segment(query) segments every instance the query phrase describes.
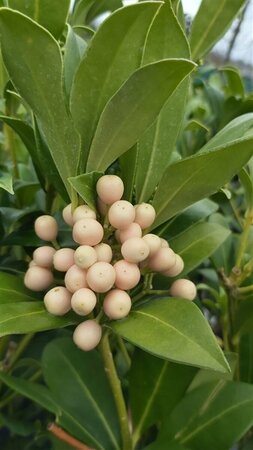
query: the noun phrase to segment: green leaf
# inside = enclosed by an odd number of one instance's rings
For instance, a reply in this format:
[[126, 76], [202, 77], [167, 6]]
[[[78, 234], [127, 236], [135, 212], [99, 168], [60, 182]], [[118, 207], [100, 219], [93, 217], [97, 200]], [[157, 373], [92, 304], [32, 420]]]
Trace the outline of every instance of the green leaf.
[[[184, 114], [185, 103], [189, 85], [187, 80], [181, 84], [166, 103], [156, 121], [145, 133], [138, 142], [138, 154], [136, 178], [136, 190], [137, 202], [147, 201], [151, 196], [165, 169], [169, 165], [172, 152], [173, 152], [179, 132]], [[144, 50], [143, 61], [144, 65], [166, 58], [190, 58], [189, 44], [169, 2], [166, 2], [159, 10], [153, 22], [149, 32]]]
[[127, 151], [120, 157], [121, 177], [122, 180], [124, 184], [124, 194], [123, 198], [131, 202], [133, 194], [135, 182], [135, 178], [137, 166], [138, 144], [137, 142], [137, 144]]
[[231, 66], [225, 66], [220, 68], [225, 77], [227, 82], [226, 85], [226, 91], [227, 95], [236, 97], [237, 98], [244, 98], [245, 93], [244, 91], [244, 87], [242, 78], [241, 78], [239, 70], [235, 67]]
[[244, 299], [239, 302], [235, 319], [235, 330], [236, 332], [245, 333], [250, 332], [252, 331], [253, 323], [253, 296], [251, 295]]
[[0, 188], [1, 188], [10, 193], [10, 194], [14, 194], [13, 187], [13, 181], [11, 173], [2, 172], [1, 170], [0, 175]]
[[135, 442], [147, 428], [154, 424], [157, 424], [164, 420], [171, 412], [184, 394], [196, 373], [197, 369], [188, 366], [176, 364], [154, 357], [147, 353], [136, 349], [133, 356], [131, 370], [129, 376], [129, 383], [131, 410], [134, 424], [134, 434], [133, 438]]
[[247, 383], [253, 384], [253, 368], [252, 364], [253, 356], [253, 336], [252, 329], [249, 333], [245, 333], [240, 336], [239, 345], [239, 377], [240, 381]]
[[245, 0], [202, 0], [200, 7], [194, 20], [192, 25], [190, 39], [190, 43], [192, 51], [192, 57], [197, 60], [207, 53], [226, 31], [235, 17], [236, 17], [241, 8], [245, 2]]
[[8, 0], [8, 6], [13, 9], [16, 9], [28, 16], [32, 19], [37, 22], [49, 31], [56, 39], [60, 37], [63, 31], [67, 18], [70, 6], [70, 0], [24, 0], [26, 1], [18, 0]]
[[228, 450], [249, 430], [253, 423], [253, 386], [243, 383], [220, 380], [220, 381], [206, 384], [190, 392], [178, 405], [164, 426], [161, 436], [168, 441], [173, 437], [183, 445], [185, 445], [192, 450]]
[[79, 158], [79, 139], [67, 111], [62, 86], [62, 63], [60, 47], [49, 33], [30, 19], [18, 12], [3, 7], [0, 11], [0, 29], [2, 50], [4, 61], [12, 81], [20, 94], [32, 109], [38, 120], [40, 129], [44, 135], [57, 168], [70, 195], [71, 191], [67, 181], [68, 177], [76, 175]]
[[144, 449], [145, 450], [186, 450], [190, 450], [189, 448], [187, 449], [186, 447], [175, 441], [174, 440], [169, 442], [166, 439], [166, 442], [161, 442], [159, 439]]
[[81, 63], [76, 74], [71, 95], [71, 111], [82, 139], [82, 145], [83, 149], [81, 165], [81, 170], [84, 170], [88, 155], [89, 148], [101, 114], [107, 102], [115, 93], [132, 73], [140, 66], [141, 60], [141, 49], [144, 45], [147, 33], [152, 20], [161, 3], [157, 2], [145, 2], [123, 8], [110, 15], [108, 19], [103, 22], [91, 41], [85, 57]]
[[13, 275], [4, 272], [0, 272], [0, 305], [17, 302], [26, 302], [36, 300], [32, 296], [31, 291], [24, 286], [23, 279]]
[[252, 208], [253, 206], [253, 180], [247, 171], [244, 168], [238, 173], [240, 180], [245, 192], [246, 202], [248, 208]]
[[176, 253], [180, 254], [183, 259], [185, 264], [183, 272], [180, 275], [180, 277], [190, 272], [204, 260], [214, 253], [217, 248], [227, 239], [230, 234], [229, 230], [215, 223], [198, 223], [170, 241], [170, 245]]
[[87, 15], [91, 7], [95, 1], [96, 0], [80, 0], [79, 2], [75, 2], [72, 17], [70, 17], [70, 23], [73, 25], [82, 25], [86, 23], [86, 21]]
[[152, 227], [153, 228], [163, 223], [186, 207], [199, 200], [214, 193], [235, 175], [250, 158], [252, 156], [253, 128], [253, 114], [247, 114], [235, 120], [230, 123], [205, 145], [199, 153], [191, 157], [182, 160], [168, 167], [163, 176], [159, 184], [153, 200], [153, 204], [157, 214], [155, 222]]
[[142, 134], [152, 123], [156, 118], [160, 112], [164, 104], [179, 84], [195, 67], [193, 63], [187, 60], [179, 59], [169, 59], [147, 65], [136, 71], [125, 83], [111, 99], [107, 104], [100, 118], [98, 125], [91, 147], [87, 164], [88, 171], [97, 170], [104, 170], [121, 155], [135, 144]]
[[74, 29], [68, 24], [68, 32], [66, 40], [64, 58], [64, 75], [66, 92], [69, 97], [72, 86], [72, 82], [77, 71], [82, 58], [88, 45], [86, 41], [76, 33]]
[[52, 315], [47, 312], [42, 301], [24, 301], [24, 302], [0, 304], [0, 336], [3, 336], [11, 334], [22, 334], [60, 328], [68, 326], [77, 322], [77, 317], [73, 314], [68, 314], [63, 317], [57, 317]]
[[[43, 370], [46, 382], [58, 403], [60, 408], [67, 411], [72, 416], [85, 428], [86, 432], [81, 439], [99, 449], [115, 449], [120, 450], [119, 437], [119, 426], [113, 398], [100, 355], [97, 351], [84, 353], [76, 347], [71, 339], [64, 338], [55, 340], [47, 345], [42, 358]], [[84, 440], [89, 437], [89, 442]]]
[[86, 173], [78, 176], [76, 177], [69, 178], [69, 181], [75, 190], [80, 196], [87, 204], [89, 206], [93, 209], [96, 209], [96, 184], [98, 180], [103, 174], [103, 172], [89, 172], [91, 173]]
[[128, 318], [120, 321], [111, 322], [108, 326], [121, 336], [135, 345], [157, 356], [174, 362], [178, 362], [204, 368], [207, 368], [223, 372], [228, 371], [228, 365], [205, 318], [195, 304], [187, 300], [171, 298], [164, 298], [155, 300], [132, 310]]

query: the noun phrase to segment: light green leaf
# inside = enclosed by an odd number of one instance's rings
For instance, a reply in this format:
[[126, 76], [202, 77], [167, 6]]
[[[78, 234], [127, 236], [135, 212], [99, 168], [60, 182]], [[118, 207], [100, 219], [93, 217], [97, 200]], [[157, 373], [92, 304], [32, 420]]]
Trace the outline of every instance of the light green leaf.
[[87, 165], [88, 171], [97, 170], [104, 170], [121, 155], [135, 144], [145, 130], [149, 127], [159, 114], [164, 104], [180, 83], [195, 67], [193, 63], [187, 60], [181, 59], [168, 59], [147, 65], [141, 68], [134, 73], [110, 100], [107, 104], [100, 118], [98, 125], [91, 147]]
[[69, 97], [73, 80], [86, 49], [88, 44], [82, 37], [77, 34], [73, 28], [68, 24], [68, 32], [66, 40], [65, 48], [64, 61], [64, 75], [66, 92]]
[[200, 7], [194, 20], [192, 25], [190, 39], [190, 43], [192, 51], [192, 57], [197, 60], [207, 53], [226, 31], [235, 17], [236, 17], [241, 8], [245, 2], [245, 0], [202, 0]]
[[108, 326], [121, 336], [135, 345], [159, 357], [172, 361], [204, 368], [207, 368], [223, 372], [229, 371], [228, 365], [208, 323], [196, 305], [188, 300], [169, 298], [164, 298], [147, 303], [135, 309], [134, 308], [127, 319], [111, 322]]
[[82, 440], [99, 449], [103, 450], [111, 449], [120, 450], [119, 437], [119, 427], [117, 415], [113, 398], [100, 355], [97, 351], [89, 352], [85, 353], [78, 349], [70, 338], [64, 338], [55, 340], [47, 345], [42, 358], [43, 371], [46, 382], [52, 392], [60, 407], [74, 417], [77, 423], [81, 424], [86, 433], [86, 437], [83, 432]]
[[152, 20], [157, 10], [161, 4], [160, 2], [147, 2], [133, 5], [122, 8], [111, 15], [102, 24], [91, 41], [85, 57], [81, 63], [76, 74], [71, 95], [71, 110], [76, 124], [81, 136], [83, 151], [81, 165], [81, 170], [84, 170], [88, 155], [88, 152], [101, 114], [107, 102], [115, 93], [132, 73], [140, 66], [141, 60], [141, 49], [144, 45], [147, 33]]
[[70, 117], [66, 109], [65, 100], [62, 87], [62, 63], [60, 47], [51, 35], [43, 28], [22, 14], [5, 8], [0, 8], [0, 29], [2, 50], [4, 61], [12, 81], [20, 94], [30, 106], [36, 116], [58, 170], [70, 195], [71, 191], [67, 181], [68, 177], [76, 175], [79, 158], [79, 140]]
[[22, 301], [24, 302], [0, 304], [0, 336], [3, 336], [11, 334], [23, 334], [65, 327], [77, 322], [77, 317], [73, 314], [68, 314], [63, 317], [58, 316], [58, 317], [52, 315], [47, 312], [42, 301]]
[[184, 261], [185, 266], [183, 271], [180, 275], [180, 277], [190, 272], [204, 260], [214, 253], [217, 248], [227, 239], [230, 234], [229, 230], [215, 223], [207, 223], [198, 223], [175, 238], [170, 240], [170, 245], [176, 253], [180, 254]]
[[10, 194], [14, 194], [13, 187], [13, 179], [11, 173], [2, 172], [1, 170], [0, 175], [0, 188], [1, 188], [10, 193]]
[[98, 180], [103, 174], [103, 172], [89, 172], [91, 173], [86, 173], [78, 176], [76, 177], [69, 178], [69, 181], [75, 190], [80, 196], [92, 209], [96, 209], [96, 184]]
[[196, 368], [191, 367], [174, 363], [154, 357], [147, 353], [136, 349], [133, 356], [131, 370], [129, 376], [130, 401], [134, 427], [133, 441], [137, 442], [139, 438], [146, 429], [152, 425], [157, 424], [164, 420], [171, 412], [182, 397], [197, 372]]
[[153, 205], [157, 213], [157, 217], [152, 229], [163, 223], [186, 207], [199, 200], [214, 193], [235, 175], [250, 158], [253, 152], [252, 146], [253, 140], [253, 114], [247, 114], [235, 120], [230, 123], [205, 145], [198, 154], [180, 161], [168, 167], [163, 176], [159, 184], [153, 200]]
[[70, 6], [70, 0], [22, 0], [8, 0], [8, 5], [10, 8], [18, 10], [32, 19], [37, 22], [49, 31], [56, 39], [60, 37], [64, 28], [67, 18]]
[[9, 303], [13, 303], [17, 301], [22, 302], [34, 301], [37, 298], [32, 297], [31, 291], [27, 289], [24, 285], [23, 279], [5, 272], [0, 272], [0, 305]]
[[226, 92], [228, 96], [233, 96], [237, 98], [244, 98], [245, 93], [244, 91], [244, 87], [242, 78], [241, 78], [239, 70], [235, 67], [231, 66], [225, 66], [220, 68], [220, 71], [223, 73], [226, 80]]
[[[171, 96], [163, 108], [156, 121], [145, 133], [138, 142], [138, 154], [136, 178], [136, 193], [138, 202], [146, 201], [150, 198], [166, 167], [170, 162], [171, 154], [174, 149], [181, 125], [184, 113], [184, 108], [189, 84], [186, 79]], [[146, 41], [143, 57], [143, 65], [148, 64], [166, 58], [190, 58], [189, 44], [169, 2], [167, 2], [159, 10], [153, 22]]]

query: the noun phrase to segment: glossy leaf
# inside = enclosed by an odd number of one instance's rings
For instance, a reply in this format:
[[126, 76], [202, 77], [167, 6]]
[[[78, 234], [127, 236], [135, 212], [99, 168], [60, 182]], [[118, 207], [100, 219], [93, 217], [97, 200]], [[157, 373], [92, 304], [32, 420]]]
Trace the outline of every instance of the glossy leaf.
[[[136, 190], [137, 202], [147, 201], [150, 198], [166, 167], [170, 162], [171, 154], [174, 149], [184, 113], [185, 102], [188, 90], [188, 80], [181, 84], [166, 103], [154, 124], [148, 129], [138, 142], [138, 155], [136, 177]], [[177, 19], [170, 2], [166, 2], [159, 10], [153, 22], [148, 35], [144, 50], [143, 59], [143, 65], [167, 58], [190, 58], [189, 44]]]
[[79, 140], [66, 108], [62, 85], [62, 64], [60, 48], [57, 43], [49, 33], [30, 19], [18, 12], [3, 7], [0, 11], [0, 27], [2, 51], [5, 64], [12, 80], [18, 91], [32, 109], [38, 120], [58, 170], [71, 196], [71, 191], [67, 182], [68, 176], [75, 176], [79, 159]]
[[219, 450], [228, 450], [249, 430], [253, 423], [253, 386], [246, 384], [220, 380], [220, 381], [206, 384], [188, 394], [179, 404], [173, 412], [161, 433], [167, 441], [173, 437], [183, 445], [187, 446], [192, 450]]
[[68, 28], [68, 32], [66, 40], [65, 48], [64, 61], [64, 75], [66, 92], [69, 97], [72, 86], [72, 82], [77, 71], [82, 58], [88, 45], [86, 41], [76, 33], [74, 29], [69, 25]]
[[18, 10], [32, 19], [37, 22], [49, 31], [56, 38], [60, 37], [64, 28], [68, 14], [70, 5], [70, 0], [27, 0], [23, 1], [19, 0], [8, 0], [8, 6], [13, 9], [17, 9]]
[[166, 419], [171, 412], [182, 397], [191, 382], [197, 371], [195, 368], [174, 363], [154, 357], [147, 353], [136, 349], [134, 353], [129, 379], [130, 398], [131, 408], [134, 426], [134, 441], [136, 441], [147, 428], [153, 424], [157, 424]]
[[153, 228], [161, 224], [191, 204], [203, 198], [212, 194], [224, 185], [249, 160], [252, 155], [253, 130], [252, 127], [253, 123], [252, 116], [245, 115], [227, 126], [205, 145], [199, 153], [191, 157], [182, 160], [168, 167], [163, 176], [159, 184], [153, 200], [153, 205], [156, 209], [157, 215]]
[[17, 301], [27, 302], [35, 300], [30, 291], [24, 287], [23, 279], [5, 272], [0, 272], [0, 305], [7, 303], [13, 303]]
[[180, 275], [180, 277], [190, 272], [213, 253], [227, 239], [230, 234], [229, 230], [214, 223], [198, 223], [175, 238], [170, 240], [170, 244], [174, 251], [179, 254], [183, 259], [185, 264], [183, 272]]
[[245, 2], [245, 0], [202, 0], [200, 7], [194, 20], [192, 25], [190, 39], [190, 43], [192, 51], [192, 55], [194, 59], [198, 59], [205, 55], [222, 36], [226, 31], [231, 23], [238, 13]]
[[[143, 47], [150, 24], [155, 14], [161, 3], [157, 2], [145, 2], [120, 9], [114, 13], [106, 20], [102, 24], [91, 41], [85, 57], [79, 67], [75, 77], [71, 97], [71, 110], [76, 124], [82, 138], [83, 153], [81, 163], [81, 170], [84, 170], [87, 159], [89, 148], [100, 116], [107, 102], [115, 93], [130, 75], [140, 66], [141, 60], [141, 54], [140, 49]], [[106, 52], [104, 46], [106, 41]]]
[[12, 334], [23, 334], [65, 327], [69, 325], [77, 323], [77, 317], [73, 314], [68, 314], [62, 317], [49, 314], [46, 310], [42, 301], [22, 301], [24, 302], [12, 303], [7, 303], [0, 305], [0, 336]]
[[91, 173], [87, 173], [77, 176], [78, 177], [69, 178], [69, 181], [75, 190], [80, 196], [92, 209], [96, 209], [96, 184], [98, 180], [103, 174], [103, 172], [89, 172]]
[[164, 104], [180, 83], [194, 68], [193, 63], [187, 60], [179, 59], [169, 59], [147, 65], [136, 71], [125, 83], [111, 99], [107, 104], [100, 118], [98, 125], [91, 147], [87, 164], [87, 170], [104, 170], [121, 155], [135, 144], [145, 130], [149, 127], [159, 114]]
[[10, 194], [14, 194], [13, 187], [13, 181], [11, 173], [4, 172], [0, 172], [0, 188], [1, 188], [10, 193]]
[[223, 372], [228, 370], [228, 365], [205, 318], [195, 304], [187, 300], [171, 298], [164, 298], [150, 302], [132, 310], [128, 318], [120, 321], [111, 322], [108, 326], [121, 336], [135, 345], [159, 357], [173, 361], [204, 368], [208, 368]]
[[[89, 443], [97, 448], [106, 450], [110, 448], [120, 450], [119, 439], [119, 426], [113, 398], [111, 392], [99, 353], [95, 351], [84, 353], [76, 347], [71, 339], [64, 338], [55, 340], [47, 345], [42, 358], [43, 370], [46, 382], [58, 403], [60, 408], [67, 411], [72, 416], [86, 429], [87, 437]], [[84, 435], [82, 440], [85, 441]]]

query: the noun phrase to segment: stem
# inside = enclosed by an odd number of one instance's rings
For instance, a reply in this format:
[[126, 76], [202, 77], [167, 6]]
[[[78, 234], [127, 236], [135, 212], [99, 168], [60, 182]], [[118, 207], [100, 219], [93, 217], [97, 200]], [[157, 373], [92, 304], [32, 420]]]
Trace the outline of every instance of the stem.
[[19, 173], [17, 160], [16, 156], [15, 147], [14, 135], [12, 129], [6, 124], [4, 124], [4, 128], [3, 126], [4, 132], [6, 145], [6, 149], [8, 152], [10, 154], [13, 166], [13, 174], [16, 179], [20, 178], [19, 177]]
[[253, 210], [249, 210], [247, 214], [246, 215], [246, 219], [245, 221], [243, 233], [242, 232], [240, 243], [237, 257], [236, 262], [236, 267], [239, 268], [240, 268], [245, 251], [247, 244], [249, 236], [253, 218]]
[[124, 342], [122, 338], [119, 336], [117, 336], [118, 344], [119, 342], [119, 347], [125, 360], [126, 364], [128, 369], [130, 369], [131, 365], [131, 358], [130, 358]]
[[12, 369], [16, 362], [25, 350], [34, 336], [34, 334], [28, 334], [24, 336], [20, 341], [12, 358], [11, 358], [7, 367], [8, 372], [9, 371]]
[[105, 371], [107, 375], [111, 387], [115, 402], [117, 410], [120, 423], [121, 434], [122, 442], [122, 450], [132, 450], [132, 444], [131, 437], [128, 425], [128, 416], [126, 406], [123, 395], [121, 385], [115, 366], [110, 346], [109, 337], [107, 332], [103, 337], [101, 341], [100, 348], [104, 363]]
[[61, 428], [56, 425], [55, 423], [51, 423], [48, 427], [48, 430], [59, 439], [64, 442], [76, 449], [79, 450], [95, 450], [90, 447], [87, 446], [69, 434]]
[[[16, 392], [12, 392], [9, 396], [6, 396], [0, 403], [0, 409], [2, 409], [10, 403], [13, 399], [19, 395], [19, 393], [15, 391]], [[33, 382], [40, 378], [42, 374], [42, 372], [40, 368], [39, 370], [32, 375], [28, 380], [29, 382]]]
[[245, 294], [253, 292], [253, 285], [248, 285], [250, 286], [240, 287], [238, 289], [238, 293], [243, 294]]

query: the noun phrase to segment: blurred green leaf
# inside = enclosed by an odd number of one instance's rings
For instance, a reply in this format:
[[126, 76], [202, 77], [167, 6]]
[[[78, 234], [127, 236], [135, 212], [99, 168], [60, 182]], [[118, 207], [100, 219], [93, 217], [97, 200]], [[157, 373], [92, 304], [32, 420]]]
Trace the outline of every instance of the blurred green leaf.
[[225, 77], [227, 82], [226, 87], [226, 91], [227, 95], [232, 96], [239, 98], [244, 98], [244, 94], [245, 95], [243, 82], [239, 71], [236, 67], [230, 66], [225, 66], [220, 68]]
[[238, 174], [243, 187], [244, 188], [247, 206], [248, 208], [252, 208], [253, 206], [253, 180], [250, 176], [246, 169], [243, 168]]
[[198, 11], [193, 21], [190, 36], [190, 43], [192, 51], [192, 57], [197, 60], [207, 53], [222, 36], [227, 30], [231, 23], [238, 13], [245, 2], [245, 0], [202, 0]]
[[1, 170], [0, 175], [0, 188], [1, 188], [10, 193], [10, 194], [14, 194], [13, 187], [13, 181], [11, 173], [2, 172]]
[[248, 297], [240, 301], [237, 310], [235, 320], [235, 330], [236, 332], [240, 332], [240, 334], [248, 332], [251, 332], [253, 328], [253, 296], [248, 296]]
[[243, 382], [253, 384], [253, 368], [252, 364], [253, 358], [253, 335], [252, 330], [247, 333], [243, 333], [240, 335], [239, 342], [239, 380]]
[[222, 372], [228, 371], [228, 365], [208, 323], [196, 305], [188, 300], [169, 298], [155, 300], [133, 309], [128, 318], [118, 321], [110, 322], [109, 327], [121, 336], [135, 345], [156, 356], [172, 361], [191, 365], [204, 368], [208, 368]]
[[86, 173], [78, 176], [76, 177], [69, 178], [69, 181], [75, 190], [80, 196], [92, 209], [96, 209], [96, 197], [97, 199], [96, 190], [96, 184], [98, 180], [103, 174], [103, 172], [89, 172], [91, 173]]

